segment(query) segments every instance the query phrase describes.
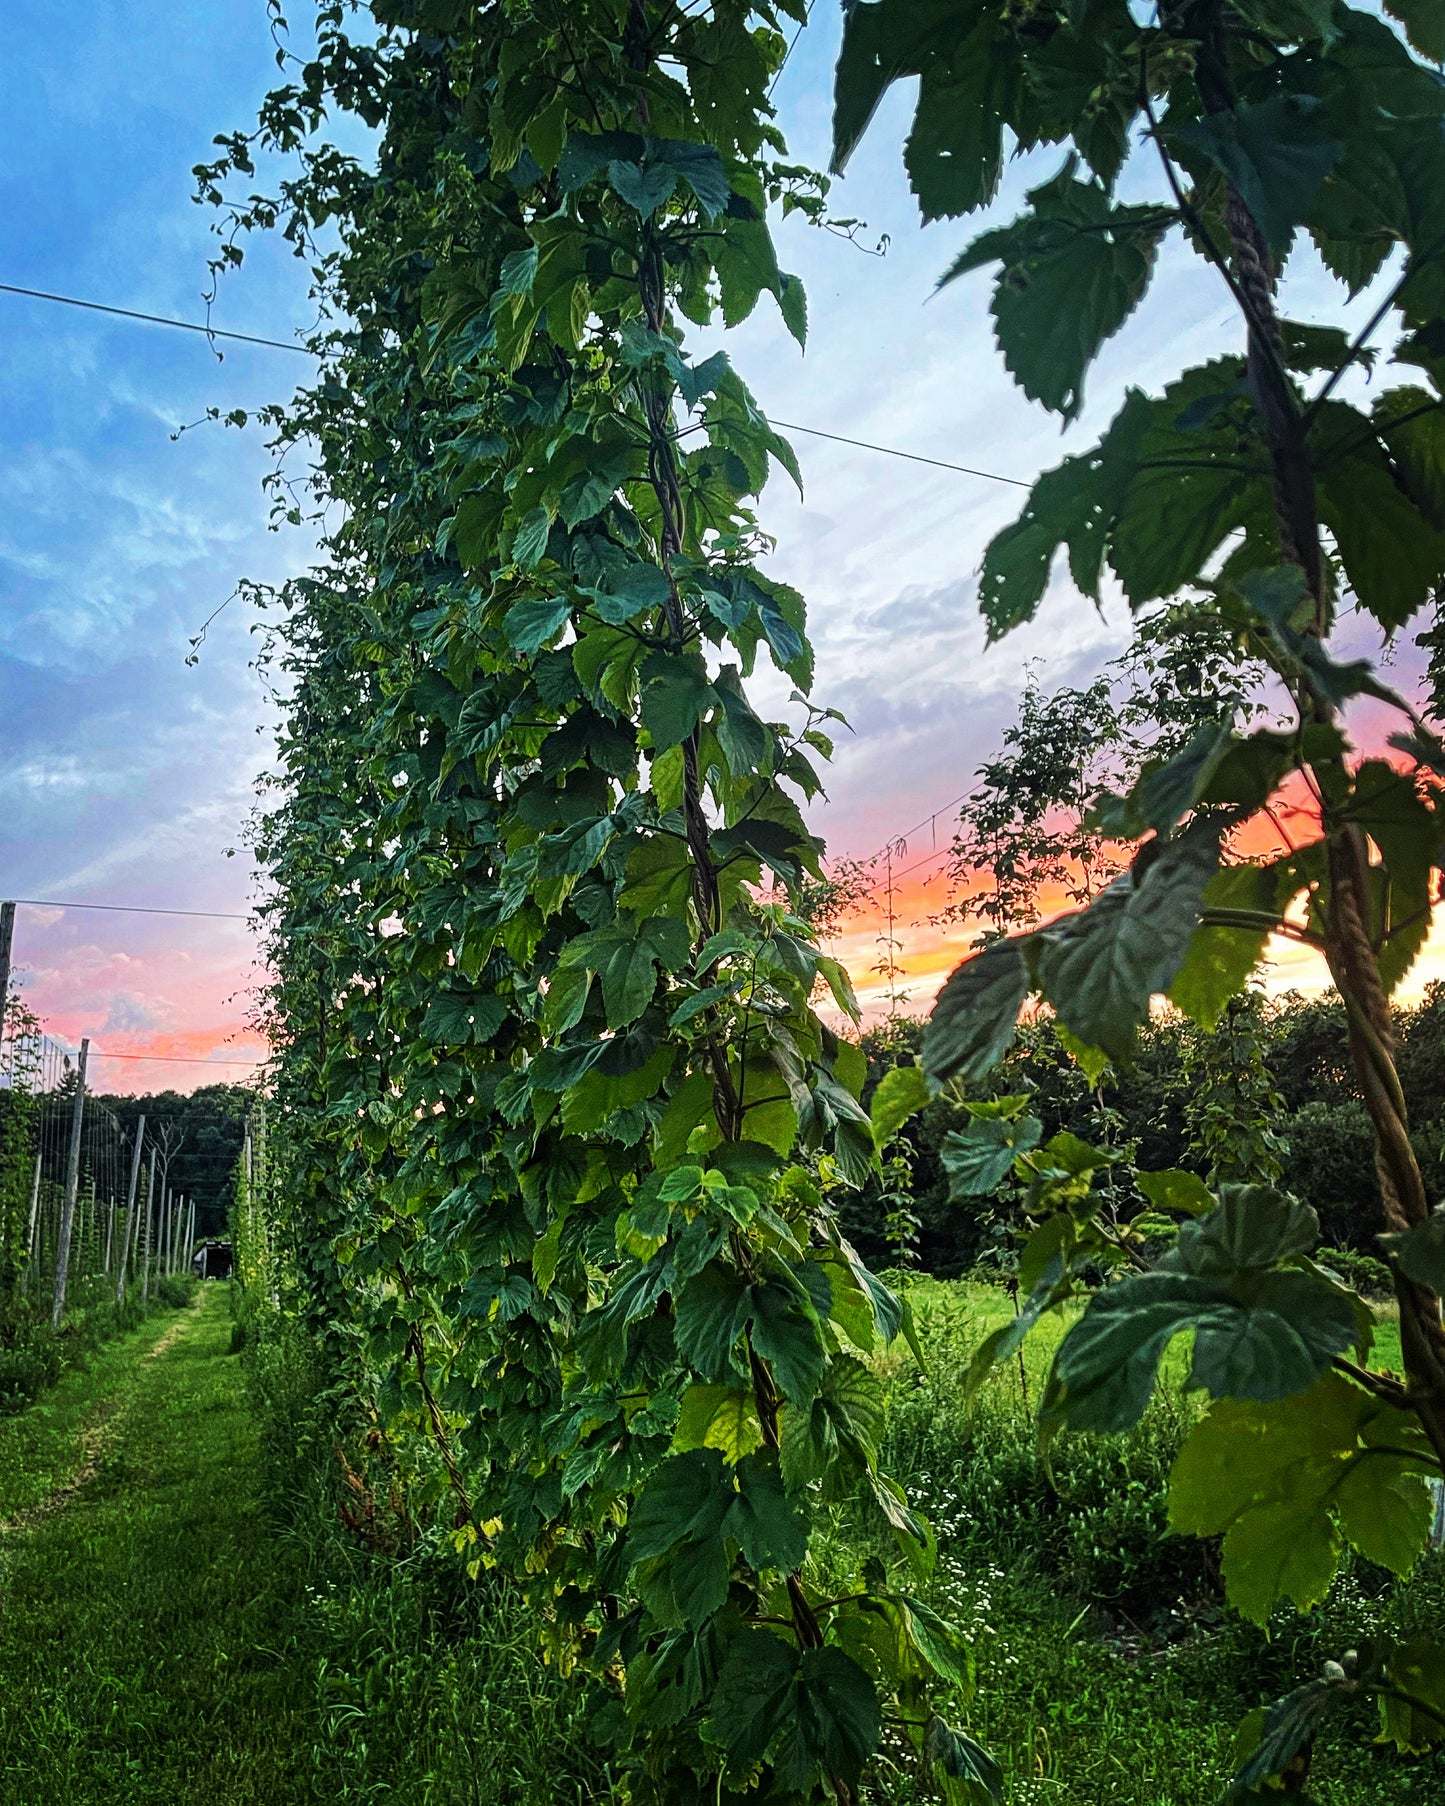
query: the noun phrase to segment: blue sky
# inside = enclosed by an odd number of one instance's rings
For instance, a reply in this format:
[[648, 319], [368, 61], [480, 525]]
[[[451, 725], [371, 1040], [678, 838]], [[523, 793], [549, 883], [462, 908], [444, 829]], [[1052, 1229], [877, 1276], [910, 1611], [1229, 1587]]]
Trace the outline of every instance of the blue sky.
[[[218, 617], [193, 668], [187, 641], [243, 576], [272, 581], [306, 563], [305, 534], [267, 532], [261, 436], [208, 423], [171, 438], [210, 407], [248, 409], [288, 394], [301, 358], [230, 344], [221, 363], [201, 338], [0, 293], [0, 796], [0, 894], [243, 912], [250, 868], [236, 848], [268, 744], [269, 703], [249, 663], [256, 641], [239, 602]], [[1058, 586], [1036, 627], [986, 655], [972, 604], [974, 575], [989, 535], [1017, 513], [1020, 490], [798, 437], [807, 498], [770, 486], [763, 515], [779, 542], [774, 568], [808, 595], [819, 653], [817, 694], [851, 719], [818, 823], [836, 851], [863, 855], [962, 791], [1010, 714], [1025, 661], [1046, 656], [1049, 681], [1077, 678], [1119, 647], [1124, 630]], [[199, 320], [211, 219], [190, 200], [191, 172], [217, 132], [247, 125], [277, 73], [262, 0], [91, 0], [59, 30], [54, 6], [11, 0], [6, 108], [0, 127], [0, 281]], [[1156, 386], [1189, 359], [1239, 343], [1228, 298], [1168, 256], [1144, 309], [1099, 360], [1083, 419], [1067, 436], [1013, 387], [990, 340], [986, 275], [970, 277], [931, 299], [935, 278], [976, 227], [955, 221], [920, 231], [900, 163], [911, 95], [892, 93], [834, 197], [840, 212], [866, 219], [865, 244], [890, 239], [882, 258], [792, 221], [780, 230], [781, 261], [804, 277], [814, 325], [802, 357], [766, 303], [728, 345], [762, 404], [773, 416], [1027, 479], [1090, 439], [1114, 412], [1126, 382]], [[16, 949], [31, 998], [64, 1037], [92, 1031], [99, 1045], [237, 1058], [250, 954], [243, 923], [22, 910]], [[223, 281], [214, 323], [284, 340], [308, 317], [305, 270], [277, 243], [249, 250], [244, 271]], [[825, 164], [838, 9], [820, 4], [776, 91], [795, 157]], [[100, 1075], [114, 1086], [227, 1077], [221, 1068], [109, 1066]], [[1327, 292], [1306, 256], [1289, 272], [1295, 312], [1308, 318]], [[1049, 154], [1014, 167], [999, 212], [1057, 161]]]

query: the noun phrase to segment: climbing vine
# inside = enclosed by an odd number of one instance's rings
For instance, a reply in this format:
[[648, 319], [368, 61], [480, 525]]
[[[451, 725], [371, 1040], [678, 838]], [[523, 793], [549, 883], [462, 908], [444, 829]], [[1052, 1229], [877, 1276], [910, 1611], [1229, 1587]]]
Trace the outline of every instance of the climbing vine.
[[[1040, 478], [1019, 520], [995, 537], [984, 559], [980, 605], [994, 639], [1036, 616], [1061, 547], [1076, 589], [1094, 601], [1116, 588], [1152, 632], [1180, 597], [1275, 679], [1288, 707], [1245, 733], [1226, 707], [1093, 809], [1092, 828], [1133, 851], [1125, 870], [1083, 908], [982, 950], [949, 979], [931, 1019], [923, 1057], [934, 1080], [974, 1081], [999, 1061], [1030, 995], [1050, 1004], [1087, 1069], [1127, 1060], [1159, 994], [1207, 1029], [1244, 1020], [1238, 1000], [1273, 935], [1320, 951], [1348, 1012], [1355, 1078], [1375, 1131], [1386, 1252], [1399, 1304], [1405, 1379], [1369, 1368], [1372, 1312], [1312, 1259], [1315, 1212], [1271, 1184], [1223, 1182], [1240, 1151], [1219, 1145], [1217, 1192], [1183, 1172], [1139, 1175], [1151, 1211], [1121, 1225], [1104, 1206], [1111, 1155], [1064, 1134], [1045, 1144], [1024, 1096], [971, 1105], [974, 1120], [944, 1148], [960, 1192], [985, 1193], [1011, 1171], [1023, 1187], [1032, 1231], [1019, 1262], [1028, 1305], [979, 1352], [972, 1384], [1103, 1267], [1116, 1273], [1060, 1342], [1041, 1412], [1043, 1429], [1123, 1430], [1144, 1412], [1169, 1342], [1192, 1334], [1191, 1384], [1214, 1402], [1183, 1448], [1170, 1491], [1175, 1528], [1222, 1537], [1228, 1597], [1262, 1625], [1282, 1599], [1306, 1608], [1324, 1597], [1347, 1545], [1406, 1575], [1428, 1536], [1428, 1479], [1445, 1469], [1445, 1206], [1430, 1209], [1394, 1060], [1389, 998], [1423, 947], [1438, 900], [1445, 824], [1445, 749], [1438, 730], [1363, 659], [1343, 661], [1328, 642], [1351, 609], [1393, 637], [1438, 596], [1445, 560], [1445, 89], [1445, 14], [1436, 0], [1389, 0], [1390, 20], [1328, 0], [1196, 0], [1144, 10], [1113, 0], [998, 7], [981, 0], [880, 0], [850, 8], [836, 86], [835, 161], [844, 164], [895, 79], [921, 78], [906, 163], [924, 218], [967, 214], [994, 198], [1008, 152], [1060, 145], [1064, 156], [1014, 221], [988, 230], [958, 256], [943, 280], [997, 265], [991, 308], [1001, 355], [1027, 395], [1072, 422], [1090, 364], [1144, 298], [1166, 239], [1194, 254], [1197, 274], [1236, 307], [1243, 350], [1183, 372], [1156, 397], [1132, 389], [1101, 442]], [[1282, 1777], [1288, 1791], [1306, 1786], [1314, 1729], [1344, 1699], [1375, 1695], [1384, 1739], [1415, 1750], [1445, 1735], [1445, 1645], [1424, 1637], [1348, 1653], [1248, 1727], [1230, 1798]], [[1285, 316], [1279, 278], [1306, 239], [1342, 290], [1375, 304], [1356, 331]], [[1395, 716], [1387, 754], [1362, 755], [1350, 741], [1347, 708], [1362, 696]], [[1388, 325], [1390, 376], [1368, 405], [1352, 399]], [[1251, 850], [1289, 814], [1297, 826], [1263, 856]], [[1243, 1150], [1256, 1180], [1277, 1151]]]
[[[221, 209], [220, 268], [240, 260], [247, 232], [280, 225], [316, 275], [323, 377], [271, 419], [282, 515], [324, 514], [321, 563], [276, 595], [268, 663], [288, 697], [277, 788], [257, 831], [274, 983], [266, 1009], [278, 1053], [271, 1164], [316, 1331], [374, 1393], [385, 1427], [417, 1467], [416, 1504], [447, 1514], [472, 1572], [501, 1566], [528, 1590], [551, 1659], [591, 1675], [608, 1698], [594, 1724], [638, 1802], [753, 1794], [850, 1802], [891, 1721], [957, 1800], [997, 1797], [997, 1767], [955, 1721], [972, 1681], [967, 1648], [919, 1596], [934, 1540], [876, 1456], [882, 1397], [869, 1358], [912, 1330], [907, 1312], [841, 1236], [822, 1187], [859, 1186], [924, 1087], [917, 1067], [879, 1126], [859, 1104], [865, 1059], [813, 1011], [816, 990], [856, 1018], [851, 984], [794, 908], [824, 876], [799, 806], [817, 792], [830, 712], [814, 704], [802, 597], [770, 576], [752, 501], [773, 472], [798, 482], [797, 464], [721, 348], [694, 356], [688, 336], [771, 305], [802, 344], [804, 291], [776, 262], [768, 206], [824, 217], [826, 181], [788, 164], [767, 97], [802, 5], [661, 0], [376, 0], [369, 37], [348, 37], [342, 5], [320, 9], [316, 52], [198, 175], [200, 195]], [[848, 1501], [874, 1521], [893, 1558], [823, 1580], [809, 1557], [812, 1526]], [[745, 692], [760, 657], [792, 681], [790, 719], [764, 720]], [[261, 150], [295, 159], [277, 197], [228, 198]], [[376, 131], [374, 168], [322, 141], [322, 122], [341, 111]]]

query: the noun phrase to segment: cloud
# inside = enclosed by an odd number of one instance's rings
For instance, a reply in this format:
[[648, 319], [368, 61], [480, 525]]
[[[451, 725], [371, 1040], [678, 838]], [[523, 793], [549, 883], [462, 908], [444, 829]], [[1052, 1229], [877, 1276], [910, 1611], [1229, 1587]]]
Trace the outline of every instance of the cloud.
[[114, 1033], [125, 1035], [135, 1034], [162, 1026], [162, 1019], [152, 1002], [134, 992], [114, 994], [110, 997], [108, 1011], [100, 1031], [102, 1035]]

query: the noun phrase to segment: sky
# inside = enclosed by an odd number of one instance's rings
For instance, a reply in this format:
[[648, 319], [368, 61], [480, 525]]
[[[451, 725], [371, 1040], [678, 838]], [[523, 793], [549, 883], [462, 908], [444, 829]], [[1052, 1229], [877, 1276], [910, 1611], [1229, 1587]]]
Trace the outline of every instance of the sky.
[[[205, 338], [0, 292], [0, 896], [208, 912], [187, 917], [22, 906], [14, 951], [25, 998], [64, 1045], [91, 1035], [99, 1088], [130, 1091], [243, 1078], [263, 1050], [246, 1017], [258, 970], [245, 914], [255, 891], [243, 840], [275, 708], [254, 668], [255, 620], [238, 600], [216, 616], [192, 665], [190, 641], [243, 577], [274, 583], [307, 564], [305, 532], [268, 530], [262, 438], [204, 418], [288, 396], [302, 358], [230, 343], [219, 361]], [[806, 495], [775, 478], [762, 499], [763, 522], [778, 542], [770, 568], [806, 595], [818, 658], [815, 696], [848, 717], [814, 822], [835, 855], [863, 857], [904, 836], [896, 901], [907, 997], [920, 1008], [965, 950], [969, 931], [928, 926], [943, 899], [938, 873], [954, 800], [997, 745], [1031, 661], [1047, 686], [1084, 681], [1127, 642], [1123, 609], [1096, 609], [1057, 580], [1035, 625], [987, 651], [973, 601], [986, 541], [1019, 512], [1019, 488], [794, 434]], [[1095, 365], [1082, 418], [1067, 432], [1012, 385], [992, 342], [983, 272], [934, 294], [937, 277], [980, 222], [919, 226], [900, 160], [912, 93], [895, 88], [832, 196], [837, 212], [864, 220], [853, 241], [788, 220], [778, 230], [781, 263], [804, 278], [812, 323], [802, 355], [767, 301], [727, 342], [734, 361], [771, 417], [1025, 480], [1093, 441], [1131, 383], [1157, 389], [1182, 366], [1240, 344], [1233, 305], [1180, 255], [1166, 255], [1147, 302]], [[277, 73], [262, 0], [91, 0], [63, 34], [38, 0], [9, 0], [5, 107], [0, 122], [0, 282], [191, 320], [202, 319], [211, 216], [191, 201], [191, 172], [216, 133], [248, 125]], [[277, 242], [250, 249], [242, 272], [223, 281], [212, 319], [227, 329], [288, 340], [310, 316], [305, 268]], [[818, 5], [774, 95], [795, 158], [826, 165], [838, 8]], [[884, 997], [873, 975], [881, 904], [850, 921], [841, 946], [871, 1008]], [[1287, 305], [1296, 318], [1332, 317], [1337, 296], [1307, 253], [1286, 272]], [[1035, 155], [1014, 165], [994, 214], [1002, 219], [1058, 158]], [[1271, 982], [1317, 988], [1324, 974], [1282, 951]], [[1445, 971], [1439, 931], [1411, 986]], [[1410, 683], [1420, 661], [1403, 645], [1393, 676]], [[783, 709], [788, 685], [763, 682], [762, 701]], [[1344, 636], [1356, 654], [1374, 646], [1359, 626]]]

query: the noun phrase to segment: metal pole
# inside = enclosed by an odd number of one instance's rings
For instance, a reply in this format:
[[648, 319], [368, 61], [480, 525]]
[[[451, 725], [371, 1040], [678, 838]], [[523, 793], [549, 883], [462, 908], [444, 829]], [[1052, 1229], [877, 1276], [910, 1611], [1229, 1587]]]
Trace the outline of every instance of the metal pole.
[[86, 1072], [89, 1044], [88, 1038], [83, 1038], [80, 1045], [77, 1072], [77, 1084], [73, 1110], [66, 1188], [58, 1239], [52, 1314], [52, 1327], [58, 1331], [63, 1319], [71, 1239], [79, 1180]]
[[155, 1172], [155, 1162], [153, 1157], [147, 1164], [147, 1175], [144, 1232], [144, 1246], [141, 1271], [142, 1283], [142, 1309], [146, 1308], [148, 1301], [152, 1243], [152, 1208]]
[[0, 1033], [2, 1033], [9, 997], [9, 985], [16, 904], [12, 901], [4, 901], [0, 906]]
[[129, 1177], [124, 1225], [117, 1274], [115, 1300], [117, 1307], [123, 1303], [134, 1222], [138, 1182], [144, 1138], [146, 1117], [142, 1112], [138, 1121]]
[[184, 1271], [188, 1272], [192, 1271], [194, 1258], [195, 1237], [196, 1201], [192, 1196], [189, 1203], [185, 1251]]
[[26, 1263], [22, 1276], [22, 1291], [28, 1293], [30, 1272], [34, 1258], [42, 1173], [43, 1151], [36, 1152], [28, 1223]]

